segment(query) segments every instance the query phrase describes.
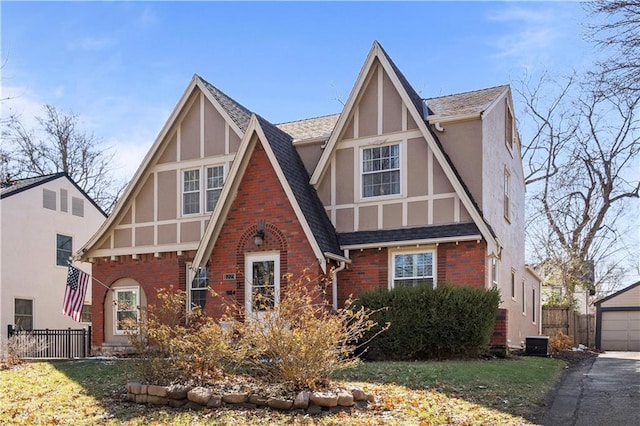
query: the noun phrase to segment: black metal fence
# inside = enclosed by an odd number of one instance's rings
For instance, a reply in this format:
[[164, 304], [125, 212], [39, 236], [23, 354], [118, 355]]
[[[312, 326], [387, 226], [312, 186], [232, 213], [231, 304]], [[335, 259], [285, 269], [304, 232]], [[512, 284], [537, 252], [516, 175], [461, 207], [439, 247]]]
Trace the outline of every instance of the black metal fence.
[[83, 358], [90, 355], [91, 345], [91, 325], [86, 329], [59, 329], [23, 330], [15, 329], [12, 325], [8, 325], [8, 336], [11, 340], [12, 348], [20, 358]]

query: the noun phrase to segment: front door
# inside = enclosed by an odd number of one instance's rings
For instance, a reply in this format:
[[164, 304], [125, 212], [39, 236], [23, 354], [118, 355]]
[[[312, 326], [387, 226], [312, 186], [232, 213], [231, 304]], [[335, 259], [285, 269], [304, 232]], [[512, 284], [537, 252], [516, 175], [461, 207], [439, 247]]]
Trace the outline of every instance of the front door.
[[279, 253], [269, 253], [249, 254], [245, 255], [245, 310], [248, 318], [261, 319], [266, 312], [279, 304], [280, 288]]

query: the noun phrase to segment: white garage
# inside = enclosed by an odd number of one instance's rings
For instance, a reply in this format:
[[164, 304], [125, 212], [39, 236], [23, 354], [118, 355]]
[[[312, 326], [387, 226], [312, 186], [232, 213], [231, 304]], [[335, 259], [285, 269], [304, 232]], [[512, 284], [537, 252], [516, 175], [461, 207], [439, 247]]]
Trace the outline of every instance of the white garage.
[[596, 345], [597, 349], [613, 351], [640, 351], [640, 281], [632, 285], [596, 302]]

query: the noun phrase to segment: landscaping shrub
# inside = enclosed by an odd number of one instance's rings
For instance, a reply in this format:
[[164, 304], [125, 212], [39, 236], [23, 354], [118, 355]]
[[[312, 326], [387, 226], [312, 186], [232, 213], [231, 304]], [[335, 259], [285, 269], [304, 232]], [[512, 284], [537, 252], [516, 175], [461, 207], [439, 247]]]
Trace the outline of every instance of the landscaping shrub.
[[549, 340], [549, 349], [552, 354], [557, 354], [557, 353], [571, 348], [573, 344], [573, 340], [568, 336], [562, 332], [558, 332], [555, 336], [552, 336]]
[[16, 334], [2, 341], [0, 345], [0, 366], [3, 365], [11, 367], [22, 363], [24, 358], [31, 356], [35, 353], [45, 350], [48, 346], [46, 344], [36, 337], [28, 334]]
[[[428, 285], [413, 287], [401, 287], [389, 290], [383, 288], [362, 294], [357, 304], [374, 312], [370, 319], [380, 324], [391, 323], [389, 331], [373, 338], [363, 356], [368, 359], [407, 360], [456, 357], [477, 355], [486, 351], [494, 326], [500, 299], [499, 291], [495, 289], [489, 290], [441, 285], [435, 289]], [[383, 307], [388, 307], [387, 311], [379, 311]]]
[[207, 316], [196, 306], [187, 312], [187, 297], [185, 291], [175, 291], [171, 288], [158, 290], [158, 305], [150, 305], [143, 314], [139, 324], [128, 324], [130, 344], [139, 352], [143, 376], [147, 382], [157, 384], [168, 384], [179, 382], [199, 385], [214, 380], [239, 365], [244, 356], [239, 347], [234, 345], [232, 328], [222, 327], [218, 322]]
[[323, 290], [323, 283], [305, 276], [295, 280], [288, 276], [280, 303], [275, 306], [263, 301], [262, 295], [256, 294], [254, 298], [256, 307], [261, 310], [261, 320], [247, 319], [242, 323], [235, 322], [242, 343], [249, 355], [246, 360], [254, 373], [259, 377], [285, 384], [294, 389], [314, 389], [327, 383], [334, 372], [352, 366], [358, 359], [351, 356], [362, 336], [377, 324], [369, 318], [371, 312], [363, 306], [356, 310], [348, 300], [344, 308], [333, 312]]

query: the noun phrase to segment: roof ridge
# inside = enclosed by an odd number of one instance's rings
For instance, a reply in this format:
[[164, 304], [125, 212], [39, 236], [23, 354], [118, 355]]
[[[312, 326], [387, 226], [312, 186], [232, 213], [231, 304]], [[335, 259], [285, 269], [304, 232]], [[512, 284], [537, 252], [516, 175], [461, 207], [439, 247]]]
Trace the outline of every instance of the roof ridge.
[[462, 92], [452, 93], [447, 94], [438, 96], [434, 96], [426, 98], [422, 98], [423, 102], [428, 100], [442, 98], [452, 96], [463, 95], [473, 93], [480, 92], [488, 90], [495, 89], [503, 87], [509, 87], [509, 86], [508, 82], [507, 84], [498, 85], [484, 88], [480, 89], [476, 89]]
[[[220, 104], [226, 111], [234, 122], [238, 125], [243, 132], [246, 130], [248, 123], [253, 112], [230, 96], [208, 81], [197, 74], [193, 75], [201, 80], [209, 90], [217, 99]], [[237, 108], [237, 112], [233, 110]]]

